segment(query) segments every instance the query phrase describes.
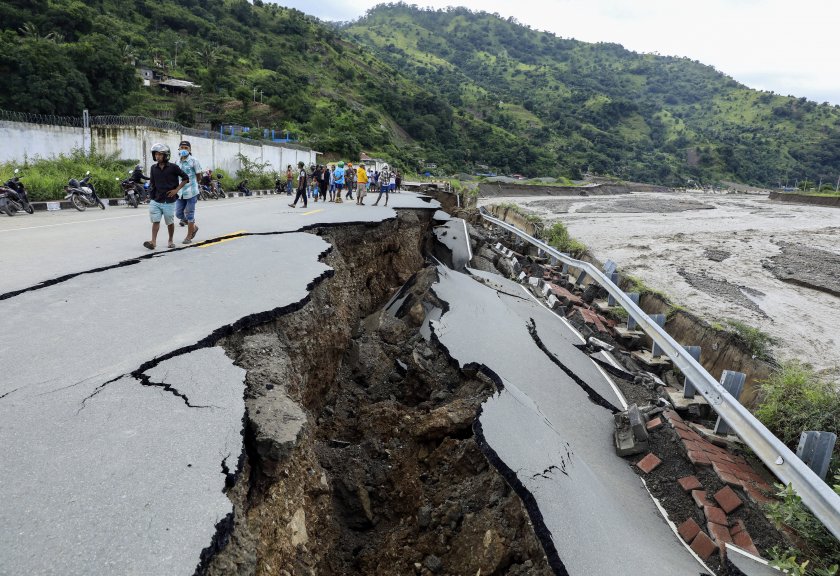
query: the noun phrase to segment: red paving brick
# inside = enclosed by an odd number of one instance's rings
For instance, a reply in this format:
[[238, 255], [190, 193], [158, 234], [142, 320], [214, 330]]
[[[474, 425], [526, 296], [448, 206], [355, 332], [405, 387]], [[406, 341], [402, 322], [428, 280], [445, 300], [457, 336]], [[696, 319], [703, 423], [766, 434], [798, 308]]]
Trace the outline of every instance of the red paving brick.
[[743, 520], [739, 518], [740, 519], [735, 519], [730, 528], [730, 534], [734, 537], [737, 533], [746, 529]]
[[716, 545], [704, 532], [700, 531], [691, 544], [691, 548], [701, 559], [706, 560], [718, 549]]
[[728, 519], [726, 515], [723, 510], [715, 506], [711, 505], [705, 505], [704, 508], [704, 513], [706, 517], [707, 521], [724, 526], [728, 526]]
[[647, 422], [646, 425], [647, 430], [651, 431], [659, 428], [663, 425], [663, 421], [661, 417], [657, 417]]
[[745, 491], [752, 501], [758, 504], [767, 504], [775, 500], [771, 497], [767, 496], [766, 493], [770, 491], [768, 486], [766, 484], [762, 486], [751, 483], [745, 483], [744, 488]]
[[705, 453], [691, 450], [687, 451], [687, 457], [692, 464], [700, 466], [707, 466], [711, 465], [711, 461]]
[[749, 534], [746, 530], [742, 530], [732, 535], [732, 539], [734, 544], [752, 554], [759, 556], [760, 555]]
[[724, 543], [733, 542], [729, 529], [725, 526], [720, 525], [712, 522], [707, 522], [707, 529], [710, 536], [714, 539], [718, 546], [722, 548]]
[[670, 410], [664, 412], [664, 414], [669, 420], [678, 422], [682, 423], [683, 422], [682, 418], [678, 415], [676, 411]]
[[678, 526], [678, 532], [685, 541], [690, 544], [700, 531], [700, 527], [693, 518], [690, 518]]
[[655, 455], [649, 452], [646, 456], [636, 463], [636, 466], [645, 473], [649, 473], [655, 469], [660, 463], [661, 465], [661, 460]]
[[698, 490], [703, 487], [697, 477], [692, 475], [681, 478], [677, 480], [683, 490], [687, 492], [690, 492], [694, 490]]
[[727, 486], [714, 494], [713, 498], [718, 503], [725, 513], [729, 514], [743, 504], [741, 500], [731, 487]]
[[707, 495], [706, 491], [700, 490], [693, 490], [691, 494], [698, 508], [702, 508], [707, 505], [711, 504], [707, 499]]

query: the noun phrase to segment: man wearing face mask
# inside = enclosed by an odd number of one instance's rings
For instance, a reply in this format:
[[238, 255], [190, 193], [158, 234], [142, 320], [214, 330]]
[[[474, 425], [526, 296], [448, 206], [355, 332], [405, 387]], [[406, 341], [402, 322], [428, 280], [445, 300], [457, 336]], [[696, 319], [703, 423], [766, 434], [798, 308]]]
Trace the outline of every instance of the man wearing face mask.
[[178, 166], [189, 176], [189, 182], [179, 191], [176, 206], [176, 216], [179, 220], [181, 226], [188, 225], [187, 235], [182, 244], [190, 244], [198, 231], [198, 227], [195, 222], [195, 209], [199, 194], [199, 181], [202, 170], [200, 164], [191, 154], [191, 143], [185, 140], [180, 142]]

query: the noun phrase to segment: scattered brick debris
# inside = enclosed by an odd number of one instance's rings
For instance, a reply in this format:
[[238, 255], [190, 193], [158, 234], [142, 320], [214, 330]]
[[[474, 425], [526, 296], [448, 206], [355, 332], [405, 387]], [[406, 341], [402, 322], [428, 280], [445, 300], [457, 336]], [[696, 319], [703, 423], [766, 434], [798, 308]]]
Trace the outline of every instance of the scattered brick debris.
[[711, 504], [707, 499], [707, 495], [706, 491], [702, 490], [693, 490], [691, 494], [698, 508], [703, 508], [707, 505]]
[[646, 428], [650, 431], [655, 430], [661, 427], [664, 423], [661, 417], [657, 417], [652, 419], [646, 423]]
[[728, 526], [728, 519], [726, 515], [723, 510], [713, 505], [707, 504], [703, 508], [707, 521], [724, 526]]
[[709, 559], [719, 547], [703, 532], [701, 530], [694, 539], [691, 545], [691, 549], [704, 561]]
[[746, 529], [744, 529], [732, 535], [733, 543], [740, 548], [756, 556], [760, 557], [760, 553], [755, 546], [749, 534]]
[[699, 526], [693, 518], [690, 518], [678, 526], [678, 533], [689, 545], [701, 530]]
[[708, 532], [722, 549], [724, 543], [732, 543], [733, 541], [728, 528], [724, 526], [712, 522], [708, 522], [707, 525]]
[[742, 501], [730, 486], [726, 486], [714, 494], [713, 498], [718, 503], [725, 513], [729, 514], [742, 505]]
[[651, 472], [658, 466], [661, 464], [661, 460], [655, 455], [651, 453], [649, 453], [636, 464], [637, 467], [645, 473], [647, 474]]
[[[684, 491], [689, 492], [699, 490], [702, 486], [698, 478], [692, 475], [681, 478], [677, 480], [681, 487]], [[704, 495], [705, 498], [705, 492]]]

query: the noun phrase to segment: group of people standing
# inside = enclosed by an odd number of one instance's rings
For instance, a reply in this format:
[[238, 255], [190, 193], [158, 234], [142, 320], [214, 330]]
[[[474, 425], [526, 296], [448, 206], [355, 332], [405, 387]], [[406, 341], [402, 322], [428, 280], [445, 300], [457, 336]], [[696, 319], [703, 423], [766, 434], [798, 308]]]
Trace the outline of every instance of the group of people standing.
[[[399, 191], [401, 184], [401, 176], [399, 172], [390, 170], [389, 166], [385, 165], [382, 170], [369, 174], [364, 164], [355, 167], [350, 163], [339, 162], [335, 165], [313, 165], [308, 172], [303, 162], [298, 163], [296, 194], [295, 199], [289, 206], [294, 208], [302, 198], [303, 207], [307, 207], [307, 198], [312, 197], [314, 202], [322, 201], [327, 202], [342, 203], [346, 200], [354, 200], [354, 191], [356, 195], [355, 200], [356, 205], [365, 205], [364, 199], [369, 191], [378, 192], [377, 200], [372, 205], [377, 206], [384, 193], [385, 197], [384, 206], [388, 206], [389, 192]], [[287, 168], [287, 194], [291, 194], [291, 184], [293, 180], [291, 164]]]
[[[154, 145], [151, 150], [153, 162], [149, 177], [143, 176], [140, 169], [140, 178], [150, 180], [150, 194], [149, 213], [152, 224], [151, 240], [142, 243], [148, 250], [156, 249], [161, 220], [166, 224], [168, 232], [168, 248], [174, 248], [174, 219], [178, 219], [181, 226], [187, 226], [187, 233], [182, 243], [191, 244], [199, 229], [195, 220], [195, 210], [200, 191], [198, 182], [202, 177], [202, 167], [192, 155], [190, 141], [180, 141], [176, 162], [170, 162], [171, 151], [167, 145], [159, 143]], [[390, 192], [400, 190], [401, 176], [398, 171], [392, 171], [387, 164], [380, 170], [369, 174], [364, 164], [354, 167], [341, 161], [334, 165], [313, 165], [308, 172], [303, 161], [298, 163], [296, 195], [293, 203], [288, 205], [294, 208], [301, 199], [305, 208], [309, 196], [316, 201], [342, 203], [346, 200], [355, 200], [357, 205], [365, 205], [364, 199], [369, 191], [379, 192], [373, 206], [377, 206], [383, 195], [387, 206]], [[286, 173], [286, 191], [290, 196], [293, 179], [292, 168], [289, 164]], [[279, 188], [281, 184], [279, 180], [275, 183]]]

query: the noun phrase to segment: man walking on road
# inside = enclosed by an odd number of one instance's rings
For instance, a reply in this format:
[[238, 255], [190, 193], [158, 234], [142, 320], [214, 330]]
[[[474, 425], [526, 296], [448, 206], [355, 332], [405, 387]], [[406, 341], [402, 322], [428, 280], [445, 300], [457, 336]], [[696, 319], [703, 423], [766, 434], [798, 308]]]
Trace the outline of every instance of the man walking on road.
[[359, 205], [364, 205], [363, 199], [366, 194], [368, 180], [368, 176], [364, 164], [360, 164], [357, 170], [357, 199], [356, 203]]
[[143, 242], [145, 247], [153, 251], [156, 247], [156, 240], [160, 226], [160, 222], [163, 218], [168, 228], [168, 248], [176, 248], [173, 240], [174, 234], [174, 208], [178, 193], [189, 181], [189, 176], [177, 165], [169, 162], [170, 156], [170, 148], [164, 144], [158, 143], [152, 146], [152, 157], [155, 162], [150, 171], [150, 196], [149, 213], [152, 224], [152, 234], [151, 241]]
[[190, 244], [198, 231], [198, 227], [195, 222], [195, 213], [196, 205], [199, 195], [199, 175], [202, 171], [200, 164], [191, 154], [191, 146], [189, 141], [182, 141], [179, 146], [179, 167], [189, 176], [189, 181], [179, 193], [176, 203], [176, 216], [179, 220], [181, 226], [188, 225], [188, 232], [182, 244]]
[[379, 193], [377, 199], [372, 206], [377, 206], [384, 192], [385, 195], [385, 206], [387, 206], [389, 197], [390, 183], [392, 177], [389, 168], [386, 164], [379, 174]]
[[307, 208], [307, 174], [304, 162], [300, 161], [298, 163], [298, 173], [297, 192], [293, 203], [288, 205], [295, 209], [298, 200], [302, 198], [303, 202], [303, 207]]

